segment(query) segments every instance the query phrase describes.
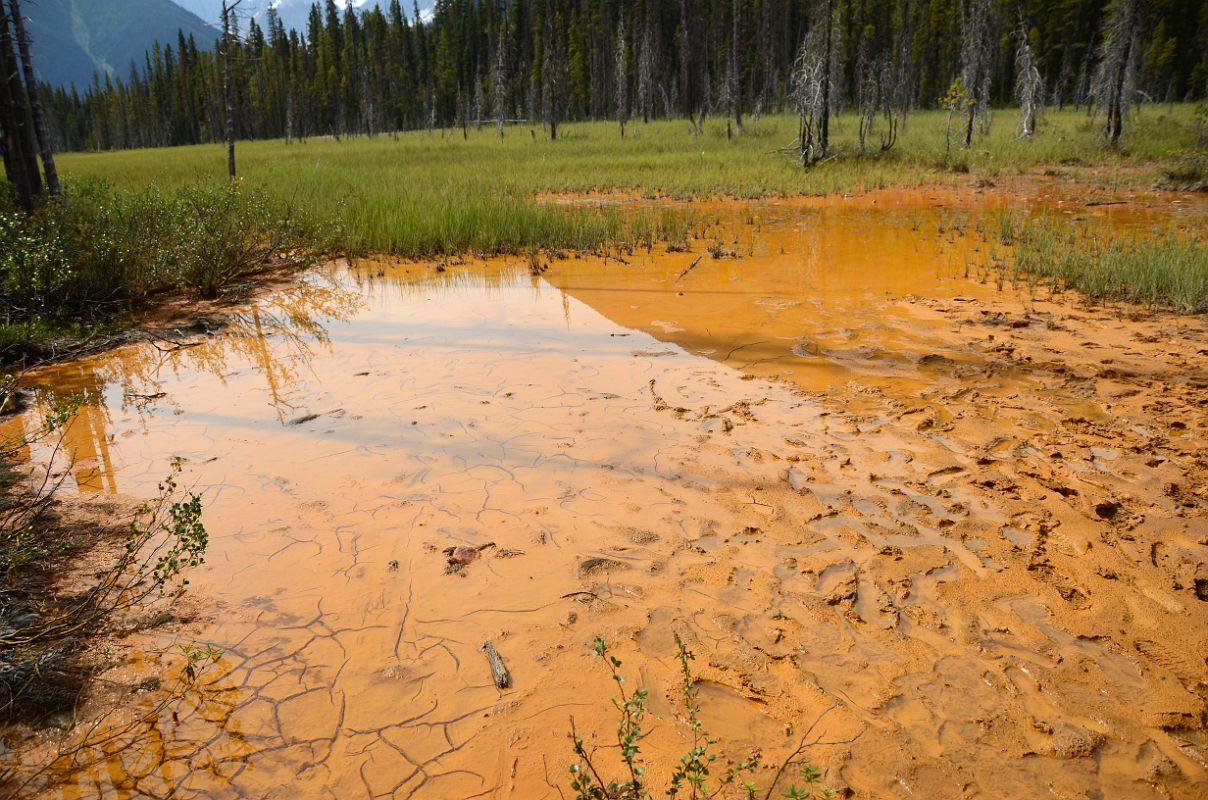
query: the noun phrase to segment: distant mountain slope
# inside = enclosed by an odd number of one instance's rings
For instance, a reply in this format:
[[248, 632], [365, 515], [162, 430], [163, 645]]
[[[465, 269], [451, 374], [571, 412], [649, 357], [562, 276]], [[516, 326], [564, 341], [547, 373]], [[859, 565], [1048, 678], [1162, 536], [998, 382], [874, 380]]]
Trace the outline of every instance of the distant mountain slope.
[[[246, 29], [246, 20], [253, 16], [263, 28], [266, 13], [270, 5], [275, 7], [285, 28], [294, 29], [302, 34], [306, 33], [310, 9], [316, 0], [249, 0], [243, 0], [238, 11], [242, 29]], [[174, 0], [177, 4], [216, 26], [220, 21], [222, 0]], [[353, 7], [365, 11], [377, 5], [386, 11], [391, 0], [352, 0]], [[421, 0], [418, 4], [422, 16], [429, 17], [434, 0]], [[410, 17], [414, 12], [414, 0], [400, 0], [403, 12]], [[345, 7], [345, 0], [337, 0], [336, 5], [342, 14]], [[325, 0], [319, 0], [320, 9], [325, 6]]]
[[142, 65], [145, 53], [155, 41], [176, 44], [178, 31], [194, 36], [199, 47], [209, 50], [218, 34], [216, 28], [208, 25], [199, 17], [168, 0], [38, 0], [23, 3], [31, 38], [36, 71], [43, 80], [58, 85], [75, 84], [82, 89], [90, 82], [94, 71], [127, 77], [131, 62]]

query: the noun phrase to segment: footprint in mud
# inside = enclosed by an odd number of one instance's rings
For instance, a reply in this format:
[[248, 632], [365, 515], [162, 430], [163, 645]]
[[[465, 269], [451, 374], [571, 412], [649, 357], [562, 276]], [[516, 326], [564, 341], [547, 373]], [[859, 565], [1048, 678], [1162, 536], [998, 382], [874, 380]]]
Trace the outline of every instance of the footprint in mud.
[[738, 750], [756, 750], [767, 747], [771, 743], [779, 743], [785, 739], [785, 726], [770, 715], [762, 703], [750, 698], [743, 693], [724, 684], [699, 678], [695, 683], [699, 694], [700, 716], [710, 735]]
[[827, 566], [818, 576], [814, 592], [823, 597], [828, 605], [838, 605], [842, 603], [854, 603], [857, 597], [859, 568], [851, 559]]
[[1077, 610], [1086, 610], [1091, 608], [1090, 590], [1063, 570], [1053, 565], [1052, 561], [1047, 558], [1041, 561], [1035, 561], [1028, 566], [1029, 571], [1037, 578], [1053, 587], [1061, 598]]
[[727, 417], [717, 416], [709, 416], [700, 422], [699, 429], [704, 433], [728, 433], [733, 430], [734, 426], [733, 422]]
[[900, 612], [894, 598], [875, 581], [859, 579], [855, 602], [852, 608], [853, 613], [863, 622], [883, 630], [890, 630], [896, 628], [900, 620]]

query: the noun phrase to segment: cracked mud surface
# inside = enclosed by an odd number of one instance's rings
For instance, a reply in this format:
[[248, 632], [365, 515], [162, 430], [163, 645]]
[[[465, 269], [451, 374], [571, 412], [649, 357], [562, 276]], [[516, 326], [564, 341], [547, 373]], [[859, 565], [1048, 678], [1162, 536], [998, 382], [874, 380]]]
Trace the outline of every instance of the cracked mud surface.
[[[569, 716], [581, 731], [612, 732], [611, 684], [589, 645], [602, 632], [650, 696], [652, 731], [643, 748], [657, 778], [687, 746], [677, 718], [674, 632], [697, 651], [706, 726], [738, 757], [757, 745], [774, 764], [819, 712], [839, 702], [822, 727], [826, 738], [856, 741], [809, 752], [834, 786], [860, 797], [1202, 797], [1208, 782], [1208, 455], [1208, 324], [1202, 319], [1085, 306], [1076, 297], [979, 281], [992, 246], [961, 231], [998, 224], [993, 200], [912, 192], [846, 202], [766, 204], [730, 213], [714, 231], [740, 258], [706, 259], [680, 278], [698, 252], [557, 260], [538, 278], [512, 263], [332, 265], [234, 315], [224, 329], [170, 352], [146, 343], [36, 375], [40, 397], [79, 391], [89, 403], [68, 436], [79, 491], [148, 496], [174, 456], [204, 495], [212, 547], [187, 596], [195, 618], [121, 639], [107, 680], [130, 685], [179, 669], [179, 643], [212, 642], [224, 655], [180, 704], [156, 714], [136, 739], [109, 742], [55, 774], [46, 796], [554, 798], [570, 763]], [[1104, 225], [1203, 224], [1208, 206], [1097, 208]], [[491, 639], [508, 664], [515, 688], [496, 690], [480, 644]], [[443, 550], [495, 544], [453, 566]], [[156, 704], [154, 687], [138, 693], [127, 715]]]

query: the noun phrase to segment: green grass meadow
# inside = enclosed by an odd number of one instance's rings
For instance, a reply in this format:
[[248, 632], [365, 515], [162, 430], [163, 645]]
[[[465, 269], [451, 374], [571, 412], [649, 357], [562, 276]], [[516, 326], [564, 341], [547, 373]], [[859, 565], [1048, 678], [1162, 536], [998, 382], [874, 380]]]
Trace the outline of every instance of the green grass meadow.
[[[362, 138], [238, 142], [239, 173], [245, 184], [289, 205], [293, 213], [338, 224], [340, 242], [346, 249], [422, 257], [460, 252], [505, 253], [536, 247], [590, 250], [619, 241], [671, 238], [682, 221], [670, 210], [583, 207], [539, 201], [540, 194], [602, 192], [674, 197], [731, 196], [746, 198], [859, 191], [889, 186], [968, 182], [973, 177], [999, 178], [1052, 166], [1090, 173], [1095, 181], [1118, 185], [1152, 184], [1177, 156], [1191, 153], [1198, 138], [1194, 109], [1189, 105], [1151, 106], [1132, 116], [1124, 147], [1118, 153], [1103, 148], [1098, 123], [1082, 111], [1049, 112], [1034, 139], [1017, 138], [1015, 111], [994, 111], [991, 131], [966, 150], [954, 142], [949, 156], [945, 147], [946, 113], [933, 111], [911, 114], [894, 150], [861, 156], [857, 149], [857, 117], [845, 113], [832, 126], [836, 156], [804, 171], [788, 151], [796, 132], [796, 119], [783, 115], [746, 120], [745, 133], [728, 139], [726, 120], [710, 119], [699, 136], [682, 120], [630, 123], [622, 140], [614, 123], [598, 122], [561, 125], [558, 141], [549, 141], [541, 126], [508, 126], [502, 142], [493, 128], [420, 132]], [[70, 179], [99, 178], [121, 189], [225, 180], [225, 154], [222, 145], [61, 155], [60, 168]]]

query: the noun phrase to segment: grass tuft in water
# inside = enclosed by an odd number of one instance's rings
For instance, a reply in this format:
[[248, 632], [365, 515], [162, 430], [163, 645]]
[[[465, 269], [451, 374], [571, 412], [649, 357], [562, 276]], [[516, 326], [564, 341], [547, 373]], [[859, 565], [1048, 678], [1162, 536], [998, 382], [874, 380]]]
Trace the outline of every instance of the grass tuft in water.
[[1015, 277], [1028, 276], [1045, 278], [1099, 300], [1131, 302], [1188, 313], [1208, 313], [1208, 243], [1200, 233], [1155, 232], [1124, 236], [1107, 231], [1073, 228], [1042, 219], [1025, 223], [1016, 230], [1014, 256], [1008, 265]]

